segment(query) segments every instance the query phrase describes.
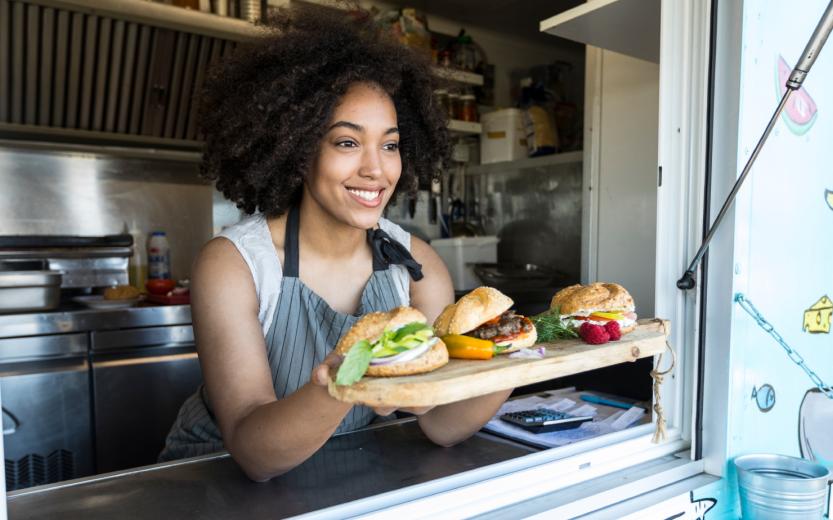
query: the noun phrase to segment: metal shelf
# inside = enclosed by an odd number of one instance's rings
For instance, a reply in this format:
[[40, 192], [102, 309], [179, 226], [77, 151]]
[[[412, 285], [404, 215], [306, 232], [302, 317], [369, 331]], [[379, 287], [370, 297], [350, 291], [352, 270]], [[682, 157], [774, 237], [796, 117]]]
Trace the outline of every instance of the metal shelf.
[[450, 132], [458, 134], [471, 135], [478, 135], [482, 133], [482, 125], [478, 122], [472, 122], [457, 120], [450, 120], [448, 124], [448, 128]]
[[660, 0], [588, 0], [587, 2], [540, 22], [540, 31], [545, 32], [571, 40], [624, 54], [659, 64], [660, 18]]
[[532, 170], [551, 167], [552, 166], [572, 164], [580, 164], [583, 160], [583, 151], [568, 152], [530, 158], [525, 158], [513, 161], [500, 162], [469, 166], [466, 172], [467, 175], [479, 175], [499, 173], [510, 171]]
[[437, 76], [454, 82], [477, 86], [482, 86], [484, 83], [484, 79], [482, 75], [466, 71], [443, 67], [435, 67], [434, 71]]

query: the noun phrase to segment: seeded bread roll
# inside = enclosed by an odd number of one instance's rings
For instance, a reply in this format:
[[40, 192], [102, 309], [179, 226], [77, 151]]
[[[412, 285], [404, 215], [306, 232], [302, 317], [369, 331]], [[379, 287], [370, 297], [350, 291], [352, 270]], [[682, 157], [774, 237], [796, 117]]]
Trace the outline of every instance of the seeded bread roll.
[[551, 302], [551, 308], [558, 307], [561, 315], [570, 315], [594, 312], [613, 311], [617, 310], [629, 312], [633, 312], [635, 308], [634, 302], [631, 296], [625, 288], [618, 284], [597, 282], [589, 285], [574, 285], [561, 290], [553, 298]]
[[473, 330], [487, 321], [495, 318], [511, 308], [514, 301], [496, 289], [489, 287], [480, 287], [461, 297], [455, 304], [448, 305], [434, 322], [435, 333], [440, 337], [449, 334], [463, 334]]
[[[487, 322], [501, 315], [512, 307], [513, 300], [496, 289], [484, 286], [478, 288], [463, 296], [454, 304], [449, 304], [435, 321], [434, 326], [435, 333], [440, 337], [450, 334], [467, 334]], [[510, 353], [534, 345], [537, 340], [537, 332], [533, 326], [531, 331], [516, 336], [509, 340], [495, 342], [498, 345], [503, 346], [512, 345], [503, 353]]]
[[634, 300], [624, 287], [615, 283], [597, 282], [589, 285], [575, 285], [562, 289], [552, 298], [551, 309], [558, 308], [561, 316], [586, 316], [594, 312], [602, 312], [619, 311], [624, 313], [628, 320], [618, 320], [622, 334], [628, 333], [636, 329], [636, 320]]
[[[387, 312], [373, 312], [365, 315], [357, 321], [354, 325], [341, 339], [334, 350], [344, 356], [360, 340], [376, 341], [385, 330], [395, 330], [405, 325], [416, 322], [421, 323], [427, 323], [427, 318], [420, 311], [411, 307], [399, 307]], [[445, 345], [438, 337], [436, 343], [424, 354], [410, 361], [385, 365], [370, 365], [364, 375], [370, 376], [389, 376], [410, 375], [432, 371], [448, 363], [448, 353]]]

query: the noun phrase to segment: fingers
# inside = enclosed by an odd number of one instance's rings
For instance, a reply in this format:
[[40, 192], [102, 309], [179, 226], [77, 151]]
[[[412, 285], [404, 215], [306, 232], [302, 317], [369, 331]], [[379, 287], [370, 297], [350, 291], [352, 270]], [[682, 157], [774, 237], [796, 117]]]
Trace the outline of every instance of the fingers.
[[330, 372], [333, 370], [338, 368], [343, 360], [343, 356], [337, 354], [333, 352], [328, 355], [322, 362], [322, 363], [313, 369], [310, 379], [314, 384], [321, 386], [327, 386]]
[[311, 380], [314, 384], [321, 386], [327, 386], [329, 377], [328, 376], [330, 370], [328, 366], [322, 363], [314, 368], [312, 373]]
[[385, 416], [389, 415], [393, 413], [397, 410], [395, 407], [381, 407], [377, 408], [373, 408], [374, 412], [378, 415], [381, 416]]

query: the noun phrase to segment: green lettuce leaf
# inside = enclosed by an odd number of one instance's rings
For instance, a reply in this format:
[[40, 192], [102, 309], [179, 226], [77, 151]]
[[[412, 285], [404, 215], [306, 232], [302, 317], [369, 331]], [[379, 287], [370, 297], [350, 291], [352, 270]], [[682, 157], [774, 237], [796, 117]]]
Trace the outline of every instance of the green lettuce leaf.
[[394, 342], [398, 342], [405, 338], [406, 336], [410, 335], [415, 334], [421, 331], [430, 330], [430, 327], [424, 323], [415, 322], [406, 325], [396, 330], [395, 334], [392, 338]]
[[350, 385], [360, 380], [366, 372], [370, 362], [371, 356], [371, 345], [369, 341], [365, 340], [361, 340], [355, 344], [348, 352], [343, 362], [339, 368], [336, 379], [336, 385]]

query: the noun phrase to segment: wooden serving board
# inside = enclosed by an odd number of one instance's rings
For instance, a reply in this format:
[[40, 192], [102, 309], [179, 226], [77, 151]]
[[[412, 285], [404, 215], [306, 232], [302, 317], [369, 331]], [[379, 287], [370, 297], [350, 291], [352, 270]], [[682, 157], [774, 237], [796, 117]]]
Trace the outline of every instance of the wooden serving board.
[[351, 385], [335, 385], [335, 373], [331, 373], [328, 387], [330, 395], [341, 401], [378, 407], [417, 407], [441, 405], [495, 392], [535, 383], [660, 354], [666, 350], [666, 336], [670, 329], [668, 320], [653, 319], [639, 321], [636, 329], [619, 340], [600, 345], [590, 345], [577, 338], [535, 345], [546, 347], [545, 357], [541, 359], [512, 359], [505, 355], [498, 356], [490, 360], [467, 360], [451, 359], [447, 365], [432, 372], [410, 376], [386, 377], [365, 377]]

